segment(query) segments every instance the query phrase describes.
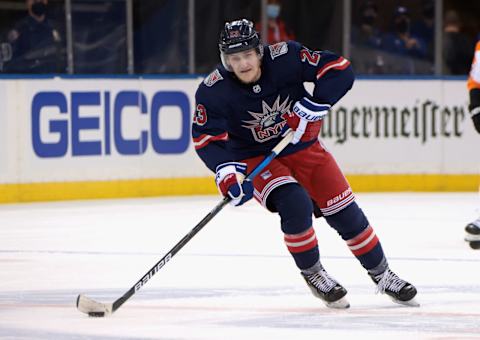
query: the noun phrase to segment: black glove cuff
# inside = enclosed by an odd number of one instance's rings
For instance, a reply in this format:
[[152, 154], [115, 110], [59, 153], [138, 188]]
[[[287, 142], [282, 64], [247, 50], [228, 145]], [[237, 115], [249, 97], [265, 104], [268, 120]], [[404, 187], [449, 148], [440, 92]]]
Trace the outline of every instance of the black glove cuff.
[[480, 133], [480, 113], [478, 114], [477, 114], [473, 116], [472, 117], [473, 122], [476, 130], [477, 130], [478, 133]]
[[480, 89], [476, 89], [476, 88], [469, 91], [470, 101], [469, 110], [471, 111], [476, 108], [479, 107], [480, 107]]
[[470, 97], [470, 101], [469, 110], [476, 130], [480, 133], [480, 89], [473, 89], [469, 91]]

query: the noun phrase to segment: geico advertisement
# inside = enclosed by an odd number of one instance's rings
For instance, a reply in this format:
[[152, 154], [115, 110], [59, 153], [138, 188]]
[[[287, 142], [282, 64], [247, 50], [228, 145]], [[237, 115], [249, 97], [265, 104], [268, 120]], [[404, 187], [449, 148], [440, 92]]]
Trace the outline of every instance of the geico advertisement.
[[15, 118], [18, 134], [9, 144], [9, 149], [18, 150], [9, 160], [18, 164], [17, 180], [21, 182], [68, 180], [99, 180], [174, 177], [204, 176], [210, 173], [194, 154], [194, 150], [191, 146], [190, 129], [194, 92], [201, 79], [176, 80], [49, 79], [45, 80], [19, 80], [22, 90], [17, 95], [17, 100], [26, 104], [6, 112]]
[[[190, 101], [188, 95], [182, 91], [158, 91], [148, 97], [143, 91], [133, 90], [123, 90], [116, 93], [111, 91], [74, 91], [67, 93], [56, 91], [44, 91], [35, 93], [31, 101], [31, 120], [32, 144], [35, 155], [41, 158], [53, 158], [69, 156], [96, 156], [116, 154], [127, 156], [145, 154], [148, 148], [158, 154], [181, 154], [187, 151], [189, 144], [189, 131]], [[90, 132], [90, 137], [81, 138], [82, 132]], [[171, 128], [174, 120], [179, 124], [175, 129]], [[161, 115], [168, 116], [160, 125]]]

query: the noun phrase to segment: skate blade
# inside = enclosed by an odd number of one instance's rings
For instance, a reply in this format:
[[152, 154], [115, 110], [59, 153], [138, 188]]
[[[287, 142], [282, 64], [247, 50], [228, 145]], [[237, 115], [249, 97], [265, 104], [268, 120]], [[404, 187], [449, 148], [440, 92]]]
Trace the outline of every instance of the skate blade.
[[337, 309], [347, 309], [351, 306], [350, 305], [348, 301], [345, 297], [342, 297], [342, 298], [336, 301], [332, 302], [325, 302], [325, 305], [330, 308]]
[[470, 234], [467, 233], [464, 238], [465, 241], [469, 242], [480, 241], [480, 235], [476, 235]]
[[393, 300], [392, 301], [398, 304], [403, 305], [409, 307], [420, 307], [420, 305], [413, 297], [412, 299], [407, 301], [403, 301], [396, 299], [392, 297], [389, 297]]

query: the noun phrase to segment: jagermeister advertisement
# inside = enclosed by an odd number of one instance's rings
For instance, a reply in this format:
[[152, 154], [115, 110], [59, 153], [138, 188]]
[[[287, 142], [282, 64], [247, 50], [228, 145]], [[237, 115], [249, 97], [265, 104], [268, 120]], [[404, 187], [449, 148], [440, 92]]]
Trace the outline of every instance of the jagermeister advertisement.
[[338, 103], [333, 108], [322, 124], [321, 139], [342, 165], [346, 172], [371, 174], [380, 173], [405, 173], [450, 174], [477, 173], [480, 165], [480, 155], [478, 148], [480, 137], [475, 131], [468, 110], [468, 94], [464, 80], [416, 80], [412, 81], [400, 80], [359, 80], [354, 85], [351, 91]]

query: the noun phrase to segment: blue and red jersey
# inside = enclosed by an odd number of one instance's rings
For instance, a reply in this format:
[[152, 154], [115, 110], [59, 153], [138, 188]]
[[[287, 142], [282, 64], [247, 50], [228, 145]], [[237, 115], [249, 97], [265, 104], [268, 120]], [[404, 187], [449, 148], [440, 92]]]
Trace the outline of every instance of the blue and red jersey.
[[[353, 71], [348, 60], [329, 51], [313, 51], [293, 41], [264, 46], [264, 54], [261, 67], [261, 77], [256, 83], [248, 84], [241, 83], [232, 72], [227, 71], [223, 66], [219, 66], [202, 81], [196, 93], [196, 110], [193, 117], [192, 136], [196, 151], [207, 167], [213, 171], [219, 164], [232, 161], [240, 161], [245, 159], [268, 154], [281, 138], [282, 130], [286, 123], [283, 115], [291, 111], [294, 103], [302, 98], [307, 97], [317, 103], [334, 105], [352, 86], [354, 79]], [[303, 149], [314, 143], [315, 140], [289, 145], [279, 157], [290, 154]], [[312, 94], [308, 93], [304, 86], [305, 81], [313, 83], [314, 87]]]

